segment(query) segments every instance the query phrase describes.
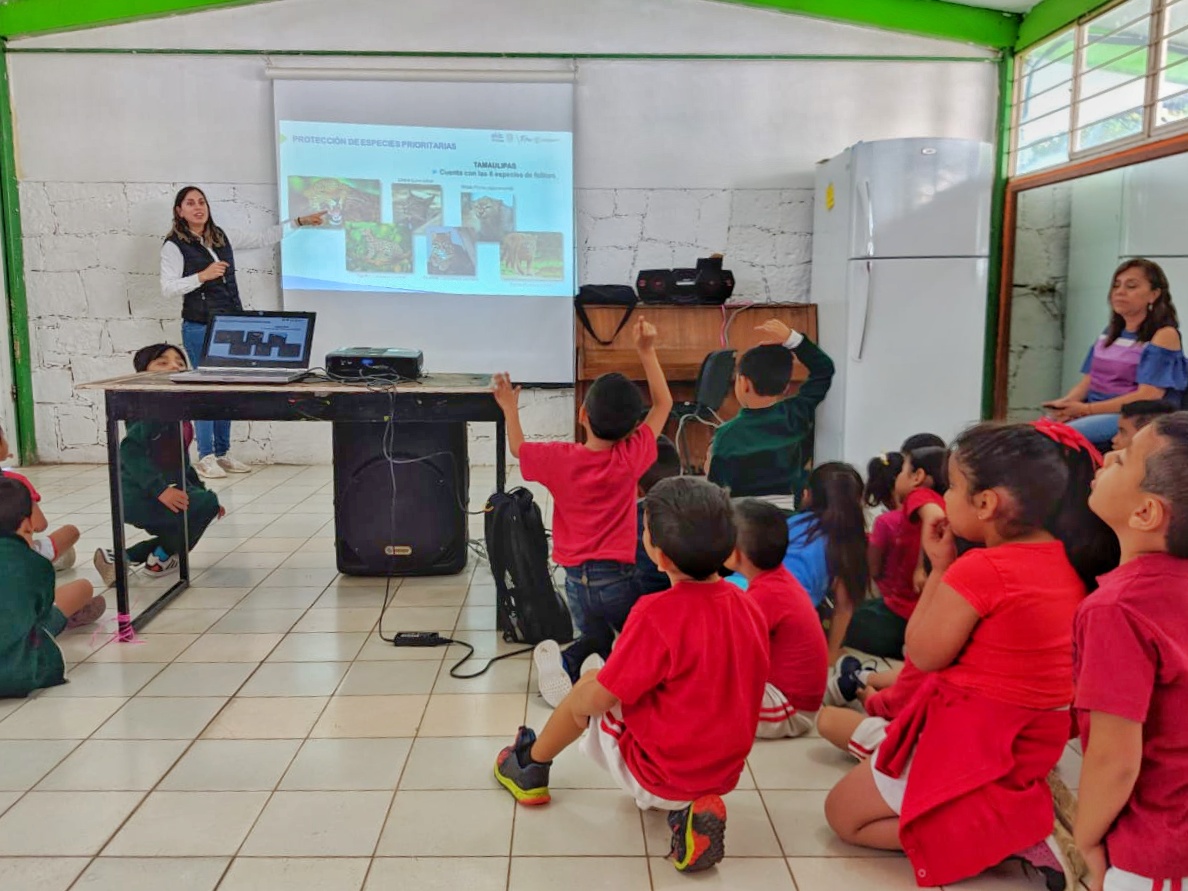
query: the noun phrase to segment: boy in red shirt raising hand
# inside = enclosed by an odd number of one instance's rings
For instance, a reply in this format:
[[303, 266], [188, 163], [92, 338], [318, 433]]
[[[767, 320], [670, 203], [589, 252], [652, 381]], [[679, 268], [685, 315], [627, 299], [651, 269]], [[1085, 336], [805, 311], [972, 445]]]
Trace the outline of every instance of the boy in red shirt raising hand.
[[1125, 449], [1111, 453], [1097, 476], [1088, 506], [1113, 529], [1121, 546], [1121, 566], [1101, 578], [1099, 588], [1078, 610], [1074, 625], [1075, 706], [1084, 752], [1074, 836], [1092, 874], [1092, 891], [1158, 891], [1188, 887], [1188, 852], [1184, 832], [1188, 816], [1188, 632], [1188, 412], [1163, 415], [1139, 431]]
[[703, 480], [681, 476], [661, 481], [647, 494], [645, 545], [652, 560], [672, 580], [673, 588], [644, 597], [636, 605], [605, 667], [585, 673], [552, 715], [539, 736], [522, 726], [514, 743], [498, 754], [494, 776], [523, 805], [542, 805], [550, 800], [548, 781], [552, 759], [586, 733], [580, 749], [609, 773], [642, 809], [668, 809], [672, 839], [671, 856], [678, 870], [691, 872], [709, 868], [723, 858], [726, 811], [721, 797], [735, 788], [752, 745], [769, 670], [768, 633], [764, 615], [754, 599], [719, 577], [718, 570], [735, 549], [736, 530], [728, 494]]
[[586, 443], [552, 442], [525, 442], [518, 409], [518, 388], [513, 388], [506, 373], [494, 377], [494, 396], [505, 415], [510, 452], [519, 459], [523, 479], [542, 483], [554, 497], [553, 560], [566, 569], [566, 598], [580, 637], [562, 654], [555, 640], [542, 642], [535, 652], [541, 695], [554, 707], [570, 690], [588, 656], [597, 655], [605, 660], [638, 595], [634, 580], [636, 555], [637, 485], [657, 459], [657, 439], [670, 415], [673, 401], [655, 350], [656, 328], [640, 316], [633, 327], [634, 340], [648, 384], [652, 404], [641, 426], [645, 406], [637, 385], [620, 373], [604, 374], [592, 384], [578, 415], [586, 434]]

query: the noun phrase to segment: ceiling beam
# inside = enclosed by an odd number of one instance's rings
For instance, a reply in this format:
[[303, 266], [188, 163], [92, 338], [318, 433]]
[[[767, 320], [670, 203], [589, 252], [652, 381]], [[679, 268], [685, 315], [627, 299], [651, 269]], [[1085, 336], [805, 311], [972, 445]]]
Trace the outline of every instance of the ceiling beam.
[[261, 0], [67, 0], [0, 0], [0, 37], [7, 39], [121, 23], [139, 19], [154, 18], [209, 9], [244, 5]]
[[1074, 23], [1077, 19], [1109, 4], [1112, 0], [1051, 0], [1042, 0], [1025, 15], [1019, 27], [1018, 37], [1015, 46], [1017, 51], [1030, 47]]
[[732, 3], [762, 7], [783, 12], [815, 17], [935, 38], [950, 40], [1002, 50], [1015, 45], [1021, 18], [1018, 14], [963, 5], [942, 0], [726, 0]]

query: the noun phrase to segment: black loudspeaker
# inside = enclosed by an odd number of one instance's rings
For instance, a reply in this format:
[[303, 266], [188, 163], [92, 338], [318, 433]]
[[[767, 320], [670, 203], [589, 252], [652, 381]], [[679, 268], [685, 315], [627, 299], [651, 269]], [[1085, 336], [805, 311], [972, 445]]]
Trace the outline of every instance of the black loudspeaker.
[[469, 491], [469, 473], [466, 423], [396, 423], [337, 422], [333, 424], [333, 455], [337, 568], [344, 574], [371, 576], [447, 575], [461, 572], [467, 561], [467, 516], [465, 512]]

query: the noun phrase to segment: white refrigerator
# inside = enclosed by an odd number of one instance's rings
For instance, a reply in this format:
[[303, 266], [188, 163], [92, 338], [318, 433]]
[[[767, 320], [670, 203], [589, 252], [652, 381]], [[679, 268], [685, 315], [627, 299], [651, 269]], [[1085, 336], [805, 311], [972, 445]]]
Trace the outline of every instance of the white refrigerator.
[[882, 452], [897, 449], [909, 434], [932, 431], [948, 440], [981, 415], [993, 157], [991, 144], [968, 140], [913, 138], [860, 143], [818, 166], [815, 195], [811, 300], [818, 305], [819, 343], [837, 366], [832, 388], [817, 412], [814, 461], [845, 460], [865, 472], [866, 461]]

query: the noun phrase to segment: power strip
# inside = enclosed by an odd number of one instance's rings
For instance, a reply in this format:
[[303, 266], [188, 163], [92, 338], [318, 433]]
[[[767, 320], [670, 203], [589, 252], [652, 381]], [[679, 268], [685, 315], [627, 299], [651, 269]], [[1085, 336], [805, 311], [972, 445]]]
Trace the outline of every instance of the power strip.
[[434, 632], [422, 631], [402, 631], [395, 634], [392, 640], [393, 645], [397, 647], [435, 647], [447, 645], [454, 642], [453, 641]]

